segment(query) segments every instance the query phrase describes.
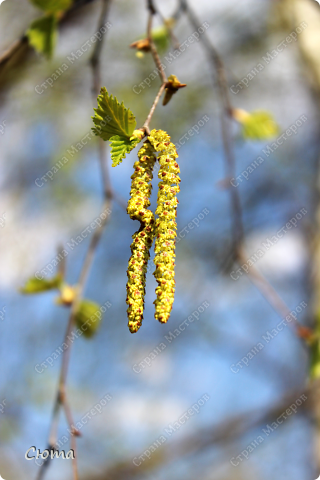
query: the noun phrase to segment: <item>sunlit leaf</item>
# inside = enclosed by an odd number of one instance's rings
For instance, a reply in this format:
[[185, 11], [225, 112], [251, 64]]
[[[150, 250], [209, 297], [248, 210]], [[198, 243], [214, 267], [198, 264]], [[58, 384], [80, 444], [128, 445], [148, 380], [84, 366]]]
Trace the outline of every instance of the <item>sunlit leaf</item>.
[[123, 105], [125, 104], [118, 102], [117, 98], [109, 95], [105, 87], [103, 87], [97, 100], [98, 102], [98, 108], [95, 108], [95, 116], [92, 118], [95, 125], [93, 128], [93, 132], [104, 140], [108, 140], [112, 137], [117, 135], [130, 138], [136, 126], [136, 121], [132, 112]]

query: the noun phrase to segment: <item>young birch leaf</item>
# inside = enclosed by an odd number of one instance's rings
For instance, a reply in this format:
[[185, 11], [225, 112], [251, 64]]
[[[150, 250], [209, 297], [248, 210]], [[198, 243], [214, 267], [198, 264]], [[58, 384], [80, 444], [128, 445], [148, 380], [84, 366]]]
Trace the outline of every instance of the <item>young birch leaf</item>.
[[45, 12], [56, 13], [56, 12], [68, 10], [71, 6], [73, 2], [73, 0], [31, 0], [31, 3], [37, 7], [45, 11]]
[[120, 164], [125, 157], [128, 152], [129, 154], [134, 147], [140, 142], [140, 138], [136, 138], [130, 139], [130, 138], [117, 135], [110, 138], [111, 153], [112, 165], [114, 167]]
[[152, 38], [157, 48], [160, 52], [165, 52], [168, 48], [170, 44], [170, 37], [168, 29], [165, 25], [164, 25], [157, 27], [152, 30]]
[[35, 277], [31, 278], [26, 282], [25, 286], [20, 289], [21, 293], [28, 294], [32, 294], [39, 293], [59, 288], [61, 284], [62, 280], [61, 276], [59, 275], [58, 275], [50, 279], [39, 279]]
[[76, 312], [75, 320], [77, 327], [82, 330], [85, 337], [89, 338], [93, 336], [96, 332], [100, 324], [102, 316], [101, 309], [100, 305], [94, 302], [85, 299], [81, 301], [77, 314]]
[[57, 36], [57, 20], [54, 14], [49, 16], [45, 16], [35, 20], [30, 26], [26, 33], [30, 45], [38, 52], [44, 55], [48, 58], [51, 58], [56, 44]]
[[131, 111], [125, 107], [123, 103], [120, 104], [116, 98], [109, 95], [105, 87], [103, 87], [97, 100], [98, 102], [98, 108], [94, 109], [95, 113], [95, 117], [92, 117], [95, 127], [93, 127], [93, 132], [104, 140], [109, 140], [112, 136], [128, 137], [130, 138], [135, 129], [136, 123], [135, 117]]
[[244, 139], [255, 140], [267, 140], [273, 138], [278, 135], [280, 131], [279, 127], [271, 114], [267, 111], [258, 110], [250, 113], [240, 109], [236, 109], [232, 111], [234, 117], [242, 126], [242, 134]]

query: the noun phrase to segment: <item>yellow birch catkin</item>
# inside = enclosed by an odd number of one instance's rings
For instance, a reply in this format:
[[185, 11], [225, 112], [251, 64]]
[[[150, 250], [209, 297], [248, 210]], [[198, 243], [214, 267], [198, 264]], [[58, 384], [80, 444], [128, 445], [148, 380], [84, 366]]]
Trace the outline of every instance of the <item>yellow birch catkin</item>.
[[141, 326], [143, 318], [144, 302], [147, 266], [150, 255], [149, 251], [153, 242], [155, 222], [154, 215], [147, 207], [150, 205], [151, 183], [153, 176], [152, 172], [156, 159], [153, 148], [147, 140], [140, 149], [138, 153], [139, 160], [134, 163], [135, 171], [131, 177], [132, 181], [129, 201], [127, 211], [131, 219], [140, 221], [141, 225], [138, 231], [132, 236], [133, 240], [131, 247], [132, 254], [129, 260], [128, 270], [127, 295], [126, 303], [128, 304], [128, 326], [131, 333], [137, 332]]
[[158, 285], [156, 289], [157, 298], [155, 301], [155, 318], [162, 323], [166, 323], [168, 321], [174, 300], [175, 284], [174, 276], [175, 256], [175, 242], [177, 225], [175, 220], [178, 201], [176, 195], [180, 190], [179, 186], [180, 180], [179, 175], [180, 171], [179, 166], [176, 160], [178, 156], [175, 145], [170, 142], [170, 138], [167, 133], [161, 130], [152, 130], [148, 139], [154, 148], [159, 154], [158, 158], [160, 165], [158, 176], [160, 178], [157, 203], [156, 215], [158, 215], [155, 226], [155, 251], [156, 255], [154, 261], [156, 268], [154, 275], [157, 281]]

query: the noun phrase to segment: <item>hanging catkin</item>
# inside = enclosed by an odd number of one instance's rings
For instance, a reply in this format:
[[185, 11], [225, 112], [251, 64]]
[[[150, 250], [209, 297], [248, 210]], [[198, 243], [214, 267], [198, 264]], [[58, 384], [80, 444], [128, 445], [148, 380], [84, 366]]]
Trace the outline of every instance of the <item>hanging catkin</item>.
[[145, 289], [147, 268], [148, 261], [150, 256], [149, 251], [152, 245], [154, 234], [155, 223], [154, 214], [147, 207], [150, 205], [151, 183], [153, 176], [152, 172], [156, 159], [153, 148], [147, 140], [140, 149], [138, 153], [139, 160], [134, 163], [135, 171], [131, 177], [132, 181], [129, 201], [127, 211], [131, 219], [140, 221], [141, 225], [138, 231], [132, 236], [133, 240], [131, 247], [132, 254], [129, 260], [128, 270], [127, 295], [126, 303], [128, 304], [128, 326], [131, 333], [137, 332], [141, 326], [143, 317]]
[[174, 299], [175, 285], [174, 275], [175, 257], [175, 241], [177, 225], [175, 220], [178, 201], [176, 195], [180, 190], [179, 185], [180, 181], [179, 174], [180, 170], [176, 159], [178, 156], [175, 145], [170, 142], [170, 138], [167, 133], [161, 130], [152, 130], [148, 139], [155, 149], [159, 154], [158, 158], [160, 165], [158, 176], [160, 178], [157, 203], [156, 215], [158, 215], [155, 227], [155, 251], [156, 255], [154, 261], [156, 268], [154, 275], [157, 281], [158, 285], [156, 289], [157, 298], [155, 301], [155, 318], [162, 323], [166, 323], [169, 319]]

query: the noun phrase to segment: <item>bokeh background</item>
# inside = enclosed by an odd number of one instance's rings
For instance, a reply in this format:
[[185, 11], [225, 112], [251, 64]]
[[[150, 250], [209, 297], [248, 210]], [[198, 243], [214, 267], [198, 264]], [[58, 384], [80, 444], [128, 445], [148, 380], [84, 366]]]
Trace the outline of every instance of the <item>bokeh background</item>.
[[[178, 242], [176, 254], [176, 298], [169, 323], [163, 326], [153, 319], [155, 279], [148, 273], [144, 323], [137, 335], [129, 334], [126, 315], [126, 273], [132, 235], [138, 228], [117, 202], [113, 202], [112, 215], [96, 254], [84, 296], [101, 304], [111, 302], [97, 335], [89, 341], [79, 337], [73, 344], [68, 386], [70, 404], [77, 422], [108, 393], [113, 399], [81, 429], [82, 437], [77, 440], [80, 479], [95, 480], [114, 478], [162, 479], [263, 480], [272, 476], [280, 480], [313, 480], [317, 475], [313, 423], [308, 405], [302, 406], [235, 467], [230, 463], [276, 419], [274, 411], [287, 395], [301, 394], [307, 382], [308, 350], [289, 328], [284, 329], [236, 374], [230, 369], [261, 341], [262, 336], [277, 325], [281, 319], [245, 275], [235, 281], [229, 276], [236, 267], [230, 263], [231, 219], [219, 120], [220, 98], [212, 83], [211, 70], [199, 41], [194, 43], [166, 68], [167, 75], [172, 73], [189, 86], [179, 92], [166, 107], [158, 106], [150, 126], [167, 130], [175, 143], [206, 115], [210, 120], [178, 150], [182, 178], [178, 210], [178, 233], [207, 208], [208, 214]], [[23, 457], [31, 445], [45, 450], [62, 356], [40, 374], [34, 369], [62, 344], [69, 310], [54, 304], [55, 293], [22, 296], [18, 288], [55, 258], [59, 243], [65, 246], [98, 216], [103, 201], [97, 139], [93, 139], [40, 188], [34, 183], [92, 129], [92, 73], [89, 65], [90, 49], [40, 95], [34, 90], [96, 31], [101, 4], [95, 0], [78, 9], [62, 24], [54, 57], [49, 61], [34, 52], [25, 50], [0, 73], [0, 121], [6, 124], [0, 137], [1, 169], [0, 215], [5, 219], [0, 230], [1, 283], [0, 358], [0, 402], [6, 400], [0, 419], [0, 474], [5, 480], [35, 478], [40, 467]], [[308, 305], [297, 317], [302, 324], [312, 325], [312, 287], [309, 268], [313, 261], [309, 243], [315, 223], [319, 142], [318, 86], [313, 54], [306, 62], [303, 39], [318, 52], [320, 41], [315, 30], [312, 37], [311, 22], [320, 22], [320, 7], [314, 0], [284, 1], [259, 0], [214, 2], [189, 0], [201, 20], [210, 24], [207, 33], [224, 60], [230, 86], [240, 81], [303, 20], [309, 27], [237, 94], [230, 93], [235, 108], [269, 110], [284, 131], [303, 114], [308, 120], [239, 186], [244, 216], [246, 250], [252, 254], [303, 208], [308, 211], [301, 221], [273, 246], [256, 264], [292, 311], [303, 301]], [[134, 112], [141, 127], [160, 84], [158, 77], [138, 95], [132, 90], [155, 69], [151, 56], [140, 58], [127, 46], [146, 31], [147, 13], [143, 0], [113, 0], [109, 18], [112, 25], [105, 38], [102, 55], [102, 83]], [[0, 52], [21, 36], [40, 11], [25, 0], [6, 0], [0, 7]], [[239, 125], [233, 124], [238, 175], [261, 154], [269, 142], [243, 141]], [[136, 149], [116, 168], [109, 167], [113, 189], [127, 202]], [[67, 281], [76, 283], [90, 239], [86, 239], [67, 255]], [[71, 461], [55, 460], [46, 473], [47, 480], [72, 478]], [[170, 436], [165, 430], [204, 395], [210, 399]], [[209, 306], [171, 343], [165, 338], [206, 301]], [[132, 462], [163, 435], [168, 439], [139, 467]], [[182, 15], [173, 31], [182, 43], [194, 30]], [[157, 5], [166, 18], [176, 10], [176, 1], [164, 0]], [[147, 366], [145, 360], [162, 343], [167, 347]], [[68, 438], [67, 425], [61, 415], [59, 438]], [[154, 187], [152, 202], [157, 201]]]

